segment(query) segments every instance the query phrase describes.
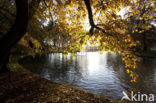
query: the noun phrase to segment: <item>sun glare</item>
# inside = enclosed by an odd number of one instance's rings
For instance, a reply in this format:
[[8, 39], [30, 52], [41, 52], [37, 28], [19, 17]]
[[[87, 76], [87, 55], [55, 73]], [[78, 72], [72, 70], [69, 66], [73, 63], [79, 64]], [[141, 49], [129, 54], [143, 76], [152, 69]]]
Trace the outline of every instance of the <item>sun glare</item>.
[[126, 19], [127, 17], [124, 15], [129, 11], [130, 7], [126, 7], [122, 9], [118, 12], [117, 11], [117, 15], [121, 16], [122, 19]]
[[[122, 8], [119, 12], [115, 13], [120, 16], [121, 16], [121, 19], [126, 19], [128, 17], [124, 15], [126, 14], [126, 13], [130, 11], [130, 7], [127, 6], [127, 7]], [[83, 24], [84, 22], [83, 27], [85, 31], [89, 31], [90, 30], [90, 26], [88, 17], [87, 15], [83, 22]], [[98, 16], [99, 16], [99, 14], [95, 15]], [[96, 19], [95, 22], [97, 22]]]
[[90, 26], [88, 16], [85, 17], [87, 18], [85, 18], [83, 27], [85, 31], [89, 31], [90, 30]]

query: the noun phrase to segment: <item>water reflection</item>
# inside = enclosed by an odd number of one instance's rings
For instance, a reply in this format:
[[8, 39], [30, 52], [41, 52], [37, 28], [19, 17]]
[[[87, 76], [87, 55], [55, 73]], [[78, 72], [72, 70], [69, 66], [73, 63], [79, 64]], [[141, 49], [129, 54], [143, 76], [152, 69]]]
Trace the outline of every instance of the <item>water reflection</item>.
[[109, 97], [119, 99], [123, 96], [122, 91], [129, 92], [130, 92], [132, 88], [143, 93], [156, 93], [156, 64], [156, 59], [143, 58], [139, 64], [138, 62], [138, 69], [135, 71], [139, 76], [138, 82], [134, 83], [129, 82], [131, 79], [126, 72], [126, 69], [124, 68], [124, 64], [119, 56], [113, 53], [109, 53], [105, 52], [102, 55], [96, 52], [89, 52], [85, 53], [70, 54], [67, 56], [65, 56], [59, 53], [51, 54], [46, 54], [41, 56], [37, 56], [34, 58], [30, 57], [26, 57], [20, 60], [20, 63], [24, 66], [29, 69], [33, 72], [37, 73], [50, 80], [63, 83], [80, 88], [99, 94]]

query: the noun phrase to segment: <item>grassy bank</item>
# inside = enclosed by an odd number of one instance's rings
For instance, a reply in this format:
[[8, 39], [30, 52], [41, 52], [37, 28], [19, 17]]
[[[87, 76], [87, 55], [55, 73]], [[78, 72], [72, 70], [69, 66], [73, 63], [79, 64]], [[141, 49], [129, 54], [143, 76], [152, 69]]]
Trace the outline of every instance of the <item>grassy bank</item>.
[[18, 58], [14, 58], [14, 56], [11, 60], [10, 65], [9, 63], [10, 72], [6, 73], [0, 74], [0, 103], [120, 103], [119, 101], [108, 98], [107, 98], [90, 93], [83, 90], [71, 87], [66, 85], [53, 82], [50, 81], [43, 78], [38, 75], [31, 72], [27, 70], [17, 63]]

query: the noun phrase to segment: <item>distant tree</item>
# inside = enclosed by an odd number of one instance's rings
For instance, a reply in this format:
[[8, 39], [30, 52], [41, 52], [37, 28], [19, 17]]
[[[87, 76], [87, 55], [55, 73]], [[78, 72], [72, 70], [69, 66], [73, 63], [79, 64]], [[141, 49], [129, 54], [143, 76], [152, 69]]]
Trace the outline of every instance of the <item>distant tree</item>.
[[131, 5], [131, 11], [127, 12], [128, 16], [129, 23], [130, 23], [128, 27], [129, 29], [129, 31], [134, 39], [136, 40], [134, 41], [139, 41], [142, 45], [140, 49], [145, 50], [143, 51], [147, 51], [148, 46], [147, 43], [148, 42], [147, 37], [149, 37], [153, 34], [151, 33], [152, 34], [148, 33], [151, 32], [155, 27], [151, 24], [155, 22], [155, 16], [154, 11], [155, 5], [153, 0], [139, 0], [137, 1]]

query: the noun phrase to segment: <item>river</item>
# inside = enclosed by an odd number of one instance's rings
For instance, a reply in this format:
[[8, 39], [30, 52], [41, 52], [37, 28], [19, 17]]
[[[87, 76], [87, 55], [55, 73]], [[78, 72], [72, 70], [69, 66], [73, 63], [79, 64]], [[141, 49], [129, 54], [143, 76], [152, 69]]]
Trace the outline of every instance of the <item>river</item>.
[[145, 94], [151, 93], [156, 94], [156, 59], [152, 58], [142, 58], [140, 62], [136, 64], [138, 65], [138, 67], [135, 71], [138, 75], [139, 77], [136, 83], [134, 83], [130, 82], [131, 78], [130, 77], [127, 73], [122, 60], [120, 56], [114, 53], [109, 53], [105, 52], [102, 54], [100, 54], [96, 52], [81, 52], [79, 53], [73, 54], [69, 54], [66, 56], [60, 53], [51, 53], [42, 55], [38, 55], [34, 58], [30, 56], [25, 57], [21, 59], [19, 61], [21, 65], [33, 72], [39, 74], [45, 78], [49, 80], [69, 85], [75, 87], [83, 89], [90, 92], [112, 98], [119, 99], [123, 96], [122, 92], [124, 91], [128, 93], [129, 93], [134, 90], [141, 93], [147, 93]]

